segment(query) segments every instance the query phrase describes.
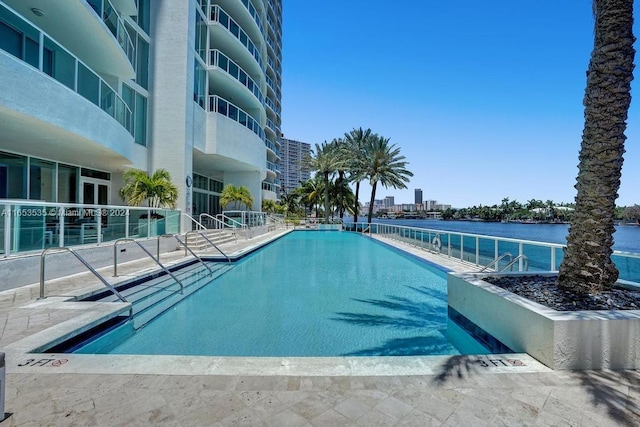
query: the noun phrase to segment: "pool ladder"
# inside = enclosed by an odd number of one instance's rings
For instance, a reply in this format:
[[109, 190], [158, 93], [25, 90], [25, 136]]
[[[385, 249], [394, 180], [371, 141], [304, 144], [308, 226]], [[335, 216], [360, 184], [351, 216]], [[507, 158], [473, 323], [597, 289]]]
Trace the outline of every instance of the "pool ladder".
[[123, 302], [128, 302], [115, 288], [82, 257], [72, 249], [68, 247], [60, 247], [58, 248], [47, 248], [41, 253], [40, 268], [40, 294], [39, 299], [43, 299], [46, 298], [45, 291], [45, 254], [52, 252], [57, 253], [66, 252], [70, 252], [113, 293]]
[[[487, 270], [494, 265], [496, 266], [495, 272], [502, 272], [508, 268], [512, 268], [513, 265], [521, 260], [523, 261], [523, 267], [522, 271], [528, 271], [529, 264], [529, 260], [527, 256], [523, 254], [518, 256], [514, 259], [512, 253], [506, 252], [498, 257], [482, 268], [479, 272], [483, 272]], [[508, 263], [503, 267], [500, 269], [498, 263], [505, 258], [509, 258]]]

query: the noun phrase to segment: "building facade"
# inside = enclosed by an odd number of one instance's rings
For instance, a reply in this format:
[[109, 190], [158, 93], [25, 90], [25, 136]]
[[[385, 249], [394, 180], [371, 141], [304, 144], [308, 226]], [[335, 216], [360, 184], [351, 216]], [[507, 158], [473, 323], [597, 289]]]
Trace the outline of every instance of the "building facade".
[[226, 184], [247, 186], [254, 198], [253, 210], [260, 210], [262, 199], [275, 199], [280, 189], [279, 172], [280, 157], [282, 1], [276, 0], [74, 0], [51, 2], [28, 0], [0, 0], [0, 198], [41, 200], [50, 202], [90, 204], [123, 204], [118, 194], [125, 170], [136, 168], [151, 172], [160, 168], [168, 170], [179, 191], [178, 208], [191, 215], [220, 213], [219, 195]]
[[415, 189], [414, 192], [414, 203], [417, 204], [422, 204], [423, 202], [423, 194], [421, 189]]
[[282, 138], [281, 167], [281, 187], [282, 192], [288, 192], [301, 186], [300, 182], [304, 182], [311, 178], [311, 173], [309, 168], [304, 160], [310, 156], [311, 150], [311, 144], [286, 138]]

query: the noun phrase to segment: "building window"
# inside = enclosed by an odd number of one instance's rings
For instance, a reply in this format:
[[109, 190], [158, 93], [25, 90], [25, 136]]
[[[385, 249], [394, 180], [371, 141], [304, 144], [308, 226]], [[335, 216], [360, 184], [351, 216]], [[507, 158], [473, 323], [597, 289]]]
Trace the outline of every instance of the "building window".
[[124, 101], [131, 110], [133, 119], [133, 132], [134, 140], [138, 145], [147, 146], [147, 98], [130, 87], [126, 85], [123, 85], [122, 92], [122, 96]]
[[136, 60], [136, 81], [142, 88], [148, 89], [149, 61], [149, 45], [139, 34], [136, 39], [137, 39], [136, 52], [137, 57]]
[[0, 152], [0, 198], [27, 199], [27, 179], [26, 172], [27, 158], [23, 156]]

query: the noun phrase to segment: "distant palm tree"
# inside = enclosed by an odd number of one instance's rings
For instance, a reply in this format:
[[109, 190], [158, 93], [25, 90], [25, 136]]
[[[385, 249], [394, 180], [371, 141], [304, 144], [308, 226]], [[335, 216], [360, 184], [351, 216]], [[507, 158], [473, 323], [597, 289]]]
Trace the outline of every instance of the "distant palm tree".
[[321, 197], [324, 192], [325, 187], [321, 177], [320, 176], [316, 176], [302, 183], [302, 186], [296, 189], [296, 193], [300, 195], [300, 202], [306, 206], [311, 211], [316, 207], [316, 217], [318, 217], [318, 207], [321, 201]]
[[262, 211], [269, 214], [273, 214], [283, 210], [280, 204], [278, 204], [275, 200], [269, 199], [263, 199], [262, 202]]
[[330, 196], [331, 204], [335, 207], [338, 212], [338, 217], [342, 220], [345, 212], [351, 212], [355, 203], [355, 196], [348, 182], [339, 172], [339, 176], [330, 187]]
[[626, 123], [631, 99], [631, 84], [634, 69], [633, 0], [594, 0], [595, 30], [594, 45], [587, 73], [587, 83], [584, 100], [585, 110], [585, 121], [579, 158], [579, 169], [576, 186], [577, 192], [575, 210], [570, 226], [564, 258], [559, 270], [558, 286], [578, 294], [595, 293], [611, 288], [618, 278], [619, 272], [611, 259], [614, 232], [615, 202], [620, 184], [623, 159]]
[[361, 126], [360, 128], [351, 130], [349, 133], [345, 133], [344, 140], [346, 147], [350, 152], [348, 168], [349, 168], [350, 181], [355, 183], [355, 192], [353, 209], [354, 223], [358, 222], [359, 207], [360, 209], [359, 198], [360, 183], [366, 178], [366, 169], [364, 165], [365, 154], [364, 152], [371, 138], [375, 136], [370, 129], [363, 130]]
[[168, 207], [175, 209], [178, 196], [178, 187], [171, 182], [170, 173], [164, 169], [158, 169], [151, 175], [145, 171], [137, 169], [128, 169], [123, 175], [124, 185], [119, 191], [119, 195], [131, 206], [140, 206], [146, 201], [148, 206], [153, 208]]
[[365, 164], [366, 174], [372, 188], [368, 214], [368, 223], [371, 223], [372, 219], [376, 191], [378, 183], [387, 188], [391, 187], [397, 189], [403, 189], [408, 187], [405, 184], [413, 174], [413, 173], [406, 169], [407, 162], [405, 161], [405, 157], [400, 155], [400, 149], [393, 145], [389, 145], [389, 138], [385, 138], [377, 135], [375, 138], [371, 138], [367, 146], [366, 150]]
[[315, 150], [312, 150], [309, 162], [309, 166], [311, 170], [315, 171], [323, 177], [324, 187], [324, 209], [325, 223], [329, 223], [329, 187], [330, 175], [347, 166], [347, 162], [340, 149], [338, 141], [334, 139], [331, 143], [315, 144]]
[[223, 208], [225, 208], [232, 203], [234, 203], [237, 210], [241, 205], [245, 205], [246, 209], [251, 209], [253, 202], [253, 198], [248, 188], [244, 186], [235, 186], [231, 184], [227, 184], [223, 189], [220, 195], [220, 203]]
[[284, 207], [285, 216], [290, 214], [294, 214], [298, 209], [298, 203], [300, 196], [296, 191], [290, 191], [292, 192], [282, 194], [280, 201], [280, 203]]

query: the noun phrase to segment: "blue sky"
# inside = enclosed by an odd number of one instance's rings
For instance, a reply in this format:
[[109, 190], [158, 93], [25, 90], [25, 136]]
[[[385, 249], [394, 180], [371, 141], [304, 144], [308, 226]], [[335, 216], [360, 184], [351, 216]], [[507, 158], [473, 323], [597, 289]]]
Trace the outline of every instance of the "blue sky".
[[[499, 204], [504, 197], [524, 202], [532, 198], [566, 203], [574, 201], [579, 149], [584, 122], [582, 102], [586, 83], [586, 72], [593, 42], [592, 0], [540, 0], [480, 2], [476, 0], [407, 0], [396, 2], [376, 0], [283, 0], [283, 64], [282, 129], [285, 137], [315, 144], [337, 138], [356, 127], [370, 128], [399, 146], [414, 175], [406, 190], [378, 188], [376, 199], [394, 195], [397, 203], [413, 203], [414, 188], [422, 188], [424, 198], [459, 207]], [[625, 161], [617, 205], [640, 204], [638, 185], [640, 181], [640, 123], [637, 103], [633, 99], [628, 121]], [[364, 185], [360, 198], [362, 202], [370, 200], [370, 186]], [[639, 83], [634, 80], [631, 93]]]

